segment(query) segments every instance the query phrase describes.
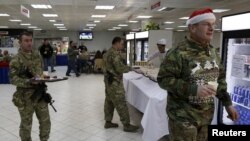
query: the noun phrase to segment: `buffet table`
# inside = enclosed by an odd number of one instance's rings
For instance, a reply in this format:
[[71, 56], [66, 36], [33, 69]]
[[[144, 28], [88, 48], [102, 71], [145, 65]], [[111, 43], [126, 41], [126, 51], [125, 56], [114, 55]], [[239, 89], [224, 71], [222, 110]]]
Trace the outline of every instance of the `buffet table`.
[[[136, 72], [132, 71], [123, 74], [123, 82], [127, 100], [130, 104], [143, 113], [141, 124], [143, 128], [142, 141], [158, 141], [162, 137], [169, 134], [168, 123], [168, 119], [166, 111], [167, 99], [167, 91], [160, 88], [156, 81], [157, 73], [157, 68], [153, 69], [141, 68], [139, 69], [141, 70]], [[215, 111], [213, 120], [211, 124], [217, 124], [217, 119], [218, 101], [216, 97], [215, 102]]]
[[142, 137], [143, 141], [156, 141], [158, 140], [165, 135], [169, 134], [168, 127], [168, 118], [166, 113], [167, 93], [167, 92], [159, 87], [157, 83], [153, 81], [141, 74], [132, 71], [123, 75], [123, 81], [126, 94], [127, 101], [136, 108], [143, 113], [142, 121], [141, 122], [143, 129], [143, 133]]

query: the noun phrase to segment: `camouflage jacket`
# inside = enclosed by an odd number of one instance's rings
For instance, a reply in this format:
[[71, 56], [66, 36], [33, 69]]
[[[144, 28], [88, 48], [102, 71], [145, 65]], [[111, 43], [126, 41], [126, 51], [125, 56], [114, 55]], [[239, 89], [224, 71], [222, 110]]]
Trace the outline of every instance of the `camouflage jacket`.
[[104, 58], [104, 82], [107, 79], [108, 75], [109, 74], [113, 76], [114, 80], [119, 81], [117, 82], [122, 81], [123, 72], [124, 74], [130, 70], [128, 66], [124, 64], [124, 63], [123, 59], [121, 55], [118, 51], [111, 47], [104, 55], [103, 60]]
[[192, 40], [187, 38], [184, 42], [179, 43], [177, 47], [170, 49], [167, 54], [160, 67], [157, 79], [159, 86], [164, 89], [168, 91], [168, 95], [167, 108], [168, 116], [172, 119], [177, 119], [185, 121], [190, 121], [199, 124], [210, 124], [213, 115], [214, 105], [214, 101], [213, 97], [209, 97], [203, 98], [197, 97], [197, 89], [198, 85], [206, 85], [210, 81], [217, 81], [219, 84], [217, 91], [217, 98], [219, 98], [225, 106], [232, 105], [231, 100], [229, 95], [226, 91], [227, 86], [225, 80], [225, 73], [223, 67], [220, 63], [220, 59], [214, 47], [208, 45], [205, 47], [198, 43]]
[[77, 59], [78, 51], [77, 49], [73, 49], [72, 47], [69, 47], [67, 51], [68, 55], [68, 59], [71, 60], [76, 60]]
[[41, 56], [37, 53], [39, 52], [32, 51], [32, 53], [26, 53], [24, 52], [20, 49], [18, 52], [18, 54], [14, 56], [10, 63], [10, 71], [9, 73], [10, 81], [12, 84], [17, 86], [17, 88], [33, 88], [33, 86], [30, 82], [30, 76], [27, 75], [28, 72], [34, 76], [38, 75], [41, 76], [43, 72], [42, 65], [42, 61]]

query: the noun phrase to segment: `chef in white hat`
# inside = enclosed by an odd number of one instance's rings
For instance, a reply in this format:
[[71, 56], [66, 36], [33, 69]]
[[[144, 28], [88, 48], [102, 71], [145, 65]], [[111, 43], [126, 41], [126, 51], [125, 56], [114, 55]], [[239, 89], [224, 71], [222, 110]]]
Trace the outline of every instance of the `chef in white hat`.
[[149, 64], [153, 64], [155, 67], [159, 67], [165, 56], [167, 51], [166, 48], [166, 43], [167, 43], [166, 39], [163, 38], [157, 41], [157, 45], [158, 51], [157, 51], [151, 55], [148, 59]]

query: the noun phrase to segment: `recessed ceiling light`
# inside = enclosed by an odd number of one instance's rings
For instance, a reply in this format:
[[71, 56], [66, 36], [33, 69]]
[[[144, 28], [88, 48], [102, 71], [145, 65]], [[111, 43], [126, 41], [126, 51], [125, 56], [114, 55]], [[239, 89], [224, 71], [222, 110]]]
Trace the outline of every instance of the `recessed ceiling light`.
[[37, 28], [37, 26], [30, 26], [27, 28]]
[[68, 30], [66, 29], [58, 29], [61, 30]]
[[8, 14], [4, 13], [0, 13], [0, 16], [11, 16]]
[[117, 29], [108, 29], [109, 31], [113, 31]]
[[45, 17], [58, 17], [58, 15], [56, 14], [41, 14]]
[[92, 30], [90, 29], [85, 28], [85, 29], [82, 30], [88, 31]]
[[120, 24], [117, 26], [125, 27], [129, 25], [126, 24]]
[[175, 22], [171, 21], [167, 21], [163, 23], [167, 24], [173, 24]]
[[92, 27], [97, 25], [95, 24], [86, 24], [86, 26], [91, 26]]
[[64, 24], [52, 24], [55, 26], [64, 26]]
[[49, 22], [56, 22], [56, 20], [49, 20]]
[[172, 30], [174, 28], [164, 28], [167, 30]]
[[189, 19], [189, 17], [182, 17], [180, 18], [179, 19], [185, 20]]
[[163, 7], [157, 10], [158, 11], [162, 11], [168, 7]]
[[21, 22], [23, 20], [15, 19], [11, 19], [8, 21], [15, 22]]
[[22, 23], [19, 25], [24, 25], [22, 26], [27, 25], [28, 26], [32, 24], [28, 23]]
[[43, 30], [39, 28], [35, 28], [37, 29], [33, 29], [36, 30]]
[[0, 28], [8, 28], [8, 26], [0, 26]]
[[105, 15], [93, 15], [90, 17], [95, 18], [105, 18], [107, 16]]
[[97, 9], [106, 10], [110, 10], [114, 9], [115, 6], [110, 6], [112, 5], [108, 6], [110, 5], [98, 5], [94, 8]]
[[186, 30], [177, 30], [178, 32], [182, 32]]
[[229, 9], [213, 9], [213, 12], [216, 13], [220, 13], [225, 12], [231, 10]]
[[139, 21], [129, 21], [129, 23], [137, 23]]
[[31, 4], [32, 7], [36, 9], [51, 9], [52, 8], [51, 5], [47, 5], [39, 4]]
[[65, 28], [67, 27], [63, 27], [59, 26], [59, 27], [56, 28]]
[[139, 31], [141, 29], [132, 29], [132, 31]]
[[141, 16], [137, 16], [136, 18], [147, 19], [152, 17], [153, 16], [148, 16], [144, 15], [144, 17], [142, 14]]
[[121, 27], [113, 27], [113, 29], [121, 29]]
[[89, 27], [89, 29], [93, 29], [95, 27]]
[[100, 21], [98, 20], [94, 20], [94, 23], [100, 23]]
[[182, 26], [178, 26], [178, 27], [185, 28], [188, 26], [182, 25]]

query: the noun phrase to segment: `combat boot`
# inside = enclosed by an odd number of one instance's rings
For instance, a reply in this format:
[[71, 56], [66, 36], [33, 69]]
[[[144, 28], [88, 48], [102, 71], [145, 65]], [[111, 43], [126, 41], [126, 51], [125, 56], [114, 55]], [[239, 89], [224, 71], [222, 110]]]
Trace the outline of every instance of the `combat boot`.
[[110, 128], [117, 128], [118, 126], [118, 124], [114, 123], [113, 123], [110, 121], [106, 121], [105, 126], [104, 124], [104, 128], [107, 128], [105, 129]]
[[135, 125], [127, 124], [129, 125], [124, 125], [124, 129], [122, 129], [126, 132], [135, 132], [140, 128], [137, 126], [133, 126]]

